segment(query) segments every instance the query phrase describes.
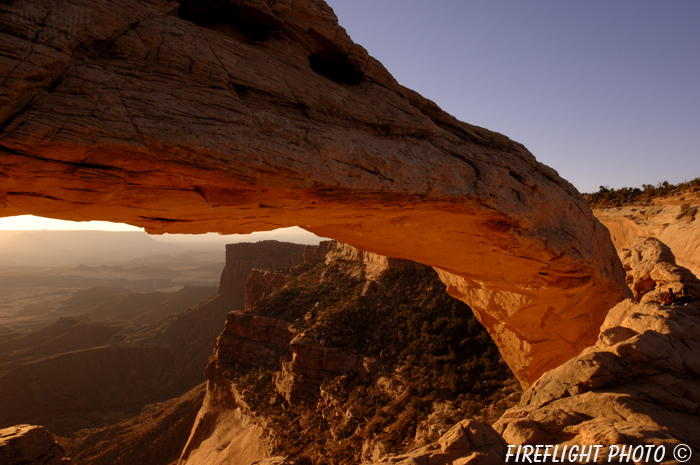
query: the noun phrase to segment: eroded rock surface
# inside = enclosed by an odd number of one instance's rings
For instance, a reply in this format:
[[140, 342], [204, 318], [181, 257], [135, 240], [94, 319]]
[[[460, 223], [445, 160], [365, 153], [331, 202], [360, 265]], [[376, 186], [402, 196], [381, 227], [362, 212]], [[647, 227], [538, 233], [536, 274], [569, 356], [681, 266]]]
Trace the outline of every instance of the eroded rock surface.
[[438, 465], [500, 465], [504, 463], [506, 454], [506, 444], [502, 437], [487, 424], [477, 421], [465, 420], [455, 425], [435, 443], [418, 450], [405, 454], [386, 457], [372, 464], [415, 465], [419, 464]]
[[[664, 446], [666, 453], [663, 463], [673, 463], [672, 450], [681, 443], [691, 446], [696, 462], [700, 448], [697, 433], [700, 428], [700, 303], [696, 301], [683, 306], [669, 307], [660, 306], [652, 300], [655, 290], [642, 296], [642, 304], [626, 299], [611, 310], [602, 326], [597, 343], [559, 367], [547, 372], [523, 394], [520, 406], [509, 409], [494, 427], [509, 444], [603, 445], [600, 457], [607, 457], [609, 445]], [[680, 283], [689, 276], [698, 281], [688, 270], [671, 264], [674, 255], [656, 239], [640, 238], [622, 252], [632, 283], [638, 283], [650, 274], [656, 282], [659, 265], [666, 274], [664, 284]], [[642, 287], [634, 285], [636, 292]]]
[[620, 255], [624, 268], [627, 272], [627, 281], [634, 294], [635, 299], [644, 303], [648, 302], [661, 303], [665, 293], [670, 288], [678, 295], [683, 288], [696, 298], [700, 297], [700, 283], [695, 275], [689, 269], [677, 265], [675, 258], [669, 247], [656, 238], [645, 237], [641, 236], [636, 239], [627, 247], [620, 251]]
[[539, 163], [523, 146], [502, 135], [456, 120], [416, 93], [399, 85], [381, 64], [351, 40], [323, 0], [202, 2], [58, 0], [52, 3], [18, 0], [0, 10], [0, 161], [0, 216], [31, 214], [65, 219], [118, 221], [146, 227], [149, 232], [242, 233], [298, 225], [321, 236], [332, 237], [368, 251], [435, 266], [452, 295], [468, 303], [488, 329], [518, 378], [526, 385], [593, 342], [607, 310], [627, 295], [624, 275], [606, 230], [596, 221], [578, 193], [553, 170]]
[[38, 465], [65, 465], [71, 463], [64, 459], [65, 451], [55, 440], [52, 434], [42, 426], [24, 425], [18, 425], [0, 430], [0, 462], [4, 465], [23, 465], [27, 464]]
[[227, 315], [225, 329], [217, 340], [214, 364], [208, 371], [221, 369], [222, 373], [226, 370], [225, 366], [238, 363], [255, 366], [271, 365], [279, 367], [282, 360], [289, 357], [290, 361], [282, 363], [282, 370], [276, 382], [278, 392], [293, 404], [306, 400], [313, 400], [318, 394], [318, 389], [325, 378], [351, 373], [365, 376], [370, 370], [366, 367], [371, 363], [348, 351], [339, 348], [327, 347], [306, 337], [286, 321], [238, 312], [232, 312]]
[[466, 416], [494, 422], [499, 411], [515, 404], [520, 392], [493, 344], [462, 302], [451, 299], [432, 268], [414, 262], [378, 257], [329, 240], [306, 254], [308, 263], [276, 272], [293, 279], [244, 311], [230, 312], [207, 369], [208, 386], [206, 399], [181, 460], [181, 464], [257, 463], [273, 455], [288, 458], [287, 463], [317, 463], [352, 464], [382, 460], [389, 454], [403, 454], [417, 448], [405, 457], [423, 463], [502, 463], [504, 447], [497, 434], [486, 425], [475, 421], [445, 436], [453, 425]]
[[260, 300], [269, 295], [277, 289], [282, 287], [290, 281], [292, 277], [286, 274], [273, 271], [252, 269], [246, 282], [245, 293], [245, 311], [251, 308]]
[[692, 446], [695, 457], [700, 451], [700, 442], [696, 433], [700, 428], [698, 413], [700, 407], [700, 315], [696, 306], [666, 308], [653, 304], [637, 304], [629, 300], [616, 305], [606, 320], [597, 344], [561, 366], [544, 374], [523, 396], [520, 406], [509, 410], [494, 427], [509, 444], [533, 444], [604, 445], [601, 456], [606, 457], [609, 445], [665, 445], [668, 461], [675, 446], [682, 443]]
[[700, 216], [696, 213], [700, 207], [700, 195], [697, 190], [678, 197], [660, 200], [658, 205], [645, 205], [600, 209], [595, 209], [594, 214], [610, 231], [612, 240], [618, 250], [628, 247], [639, 237], [653, 237], [658, 239], [668, 246], [676, 259], [677, 265], [685, 267], [692, 271], [696, 276], [700, 276]]
[[245, 305], [247, 293], [247, 283], [253, 269], [261, 270], [272, 270], [302, 263], [306, 245], [270, 240], [253, 243], [226, 244], [226, 264], [222, 273], [219, 289], [219, 294], [228, 300], [232, 309], [242, 309]]

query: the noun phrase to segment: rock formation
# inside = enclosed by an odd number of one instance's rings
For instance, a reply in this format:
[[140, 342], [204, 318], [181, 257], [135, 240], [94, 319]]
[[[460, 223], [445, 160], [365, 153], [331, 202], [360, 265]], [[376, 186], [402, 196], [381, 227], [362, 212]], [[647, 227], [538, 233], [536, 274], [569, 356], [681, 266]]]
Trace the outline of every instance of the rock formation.
[[67, 465], [71, 462], [64, 459], [65, 451], [55, 440], [52, 434], [42, 426], [19, 425], [0, 430], [0, 462], [4, 465], [58, 465], [63, 464]]
[[148, 405], [136, 416], [104, 428], [86, 430], [62, 442], [69, 454], [73, 463], [83, 465], [170, 465], [177, 460], [188, 438], [197, 415], [201, 407], [205, 391], [205, 384], [196, 387], [179, 397], [166, 402]]
[[[492, 428], [478, 421], [464, 422], [450, 429], [467, 411], [484, 419], [498, 401], [503, 409], [514, 401], [499, 392], [516, 384], [493, 345], [464, 304], [447, 296], [443, 285], [430, 267], [406, 260], [392, 259], [354, 249], [350, 245], [327, 241], [306, 253], [306, 264], [272, 272], [289, 280], [256, 301], [250, 300], [246, 311], [230, 312], [206, 371], [208, 380], [207, 395], [179, 464], [183, 465], [236, 463], [249, 464], [278, 455], [278, 463], [323, 463], [350, 464], [380, 460], [389, 453], [405, 453], [410, 445], [418, 449], [396, 457], [421, 463], [448, 464], [467, 455], [475, 463], [498, 463], [504, 459], [504, 442]], [[263, 275], [254, 272], [249, 280], [257, 282]]]
[[667, 464], [675, 447], [682, 443], [692, 446], [696, 458], [700, 452], [700, 442], [696, 433], [700, 428], [700, 421], [697, 414], [700, 408], [700, 313], [697, 305], [681, 307], [661, 307], [655, 304], [638, 304], [628, 300], [617, 305], [609, 314], [603, 326], [597, 343], [561, 366], [546, 373], [523, 395], [520, 406], [507, 411], [495, 426], [507, 443], [517, 445], [530, 444], [599, 445], [605, 446], [600, 456], [608, 456], [607, 448], [612, 445], [665, 445]]
[[435, 443], [406, 454], [391, 456], [382, 459], [372, 465], [384, 464], [407, 465], [425, 464], [434, 465], [500, 465], [504, 463], [506, 455], [506, 444], [502, 437], [495, 432], [488, 424], [476, 421], [464, 420], [454, 426]]
[[245, 295], [245, 304], [244, 309], [248, 310], [254, 306], [258, 301], [269, 295], [277, 289], [282, 287], [290, 281], [292, 277], [284, 273], [280, 273], [272, 271], [253, 269], [250, 274], [246, 282]]
[[675, 293], [679, 293], [681, 289], [685, 288], [691, 296], [700, 297], [700, 283], [695, 275], [686, 268], [676, 265], [676, 260], [669, 247], [657, 239], [653, 238], [640, 236], [627, 247], [620, 251], [620, 255], [624, 268], [627, 272], [627, 281], [634, 294], [635, 299], [643, 303], [650, 302], [661, 303], [664, 295], [670, 287]]
[[247, 289], [245, 285], [253, 269], [264, 270], [273, 270], [298, 264], [302, 262], [305, 245], [269, 240], [253, 243], [226, 244], [226, 264], [222, 273], [219, 289], [219, 293], [227, 299], [232, 309], [242, 309], [245, 305]]
[[225, 364], [270, 365], [275, 366], [286, 356], [292, 360], [284, 364], [281, 376], [276, 380], [277, 390], [291, 403], [297, 403], [314, 397], [320, 385], [326, 378], [351, 373], [359, 374], [364, 376], [368, 374], [371, 363], [343, 349], [328, 347], [305, 337], [288, 322], [239, 312], [230, 312], [227, 317], [225, 329], [217, 340], [215, 355], [218, 363]]
[[688, 268], [696, 276], [700, 276], [700, 217], [694, 213], [689, 215], [683, 213], [684, 204], [689, 212], [697, 211], [700, 206], [700, 193], [694, 191], [683, 195], [679, 198], [675, 197], [659, 200], [657, 205], [640, 205], [601, 209], [594, 209], [594, 214], [609, 230], [615, 246], [618, 250], [628, 247], [639, 237], [653, 237], [663, 242], [673, 253], [677, 265]]
[[241, 233], [293, 225], [384, 255], [413, 260], [436, 267], [452, 295], [470, 304], [499, 346], [503, 355], [525, 386], [592, 343], [608, 309], [628, 295], [623, 272], [608, 236], [573, 187], [537, 160], [521, 145], [497, 133], [458, 121], [429, 101], [402, 86], [340, 27], [331, 9], [322, 0], [284, 1], [225, 0], [208, 2], [56, 0], [50, 7], [28, 0], [17, 0], [0, 11], [0, 82], [0, 216], [31, 214], [73, 220], [108, 220], [143, 226], [150, 232]]
[[[597, 342], [561, 366], [547, 372], [523, 394], [520, 405], [506, 412], [494, 427], [509, 444], [522, 445], [546, 444], [575, 445], [603, 445], [600, 457], [608, 457], [608, 446], [664, 446], [666, 455], [663, 463], [672, 463], [672, 450], [681, 443], [691, 446], [696, 460], [700, 451], [700, 441], [696, 432], [700, 430], [700, 310], [700, 302], [674, 307], [662, 307], [651, 297], [656, 294], [652, 290], [642, 296], [642, 304], [626, 299], [610, 311], [601, 329]], [[673, 257], [668, 248], [654, 238], [640, 238], [621, 252], [637, 293], [655, 287], [642, 285], [649, 280], [657, 284], [656, 274], [660, 268], [664, 274], [664, 287], [690, 279], [696, 283], [697, 279], [685, 269], [671, 264]]]

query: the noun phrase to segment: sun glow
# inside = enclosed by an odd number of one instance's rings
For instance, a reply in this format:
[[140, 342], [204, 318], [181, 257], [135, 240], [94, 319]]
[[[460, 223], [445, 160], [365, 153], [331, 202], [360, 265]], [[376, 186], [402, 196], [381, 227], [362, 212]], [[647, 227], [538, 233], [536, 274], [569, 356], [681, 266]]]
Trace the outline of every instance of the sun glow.
[[94, 221], [78, 222], [39, 217], [31, 215], [22, 215], [18, 216], [0, 218], [0, 230], [92, 230], [115, 231], [143, 231], [143, 229], [126, 224], [101, 221]]

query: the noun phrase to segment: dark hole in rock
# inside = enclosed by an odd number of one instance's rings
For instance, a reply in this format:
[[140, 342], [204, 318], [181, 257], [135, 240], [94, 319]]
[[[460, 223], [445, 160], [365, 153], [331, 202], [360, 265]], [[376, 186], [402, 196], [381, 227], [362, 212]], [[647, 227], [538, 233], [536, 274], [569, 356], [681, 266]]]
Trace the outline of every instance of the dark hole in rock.
[[510, 170], [509, 173], [509, 175], [521, 183], [524, 183], [524, 179], [523, 176], [516, 172], [512, 170]]
[[318, 54], [311, 54], [309, 57], [309, 62], [313, 71], [337, 83], [352, 85], [357, 84], [364, 78], [364, 73], [351, 65], [347, 61], [347, 56], [338, 54], [324, 54], [323, 56]]
[[227, 2], [219, 0], [202, 1], [198, 0], [181, 0], [179, 14], [180, 18], [191, 22], [201, 27], [207, 28], [238, 39], [256, 42], [263, 42], [271, 32], [279, 30], [280, 25], [278, 20], [255, 9], [245, 6], [233, 5]]

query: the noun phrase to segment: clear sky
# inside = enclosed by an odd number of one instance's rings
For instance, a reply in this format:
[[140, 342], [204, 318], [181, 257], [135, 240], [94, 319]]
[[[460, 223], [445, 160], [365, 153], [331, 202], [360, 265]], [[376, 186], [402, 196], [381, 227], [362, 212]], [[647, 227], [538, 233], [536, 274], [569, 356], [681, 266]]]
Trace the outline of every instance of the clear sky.
[[355, 42], [364, 46], [403, 85], [419, 92], [459, 119], [502, 133], [526, 146], [542, 162], [552, 167], [583, 192], [597, 191], [600, 185], [637, 187], [666, 180], [674, 184], [700, 176], [700, 0], [580, 0], [576, 1], [548, 0], [328, 0], [340, 21]]

